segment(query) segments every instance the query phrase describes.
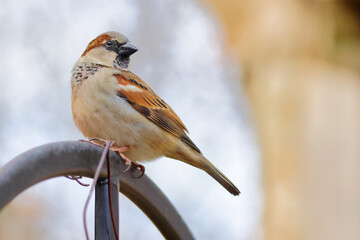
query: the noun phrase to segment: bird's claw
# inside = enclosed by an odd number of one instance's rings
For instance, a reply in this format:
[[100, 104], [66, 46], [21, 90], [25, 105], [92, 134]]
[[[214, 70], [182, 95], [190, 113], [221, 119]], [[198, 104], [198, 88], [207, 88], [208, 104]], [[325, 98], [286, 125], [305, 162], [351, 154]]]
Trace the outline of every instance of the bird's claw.
[[123, 173], [127, 172], [131, 168], [132, 164], [131, 160], [124, 155], [123, 153], [119, 153], [120, 157], [125, 161], [125, 165], [127, 165], [127, 168], [121, 172]]
[[[133, 162], [122, 153], [119, 153], [119, 154], [124, 161], [125, 161], [125, 165], [127, 165], [127, 168], [121, 172], [124, 173], [130, 170], [133, 165], [133, 169], [135, 170], [135, 169], [140, 171], [141, 173], [140, 175], [135, 178], [140, 178], [144, 175], [145, 169], [145, 167], [143, 165], [136, 163]], [[132, 174], [133, 176], [135, 175], [133, 174]], [[132, 173], [134, 172], [133, 170]]]
[[[132, 162], [129, 158], [125, 156], [124, 152], [128, 151], [130, 150], [130, 146], [126, 146], [122, 147], [112, 147], [109, 149], [119, 154], [121, 158], [125, 161], [125, 165], [127, 165], [127, 168], [121, 172], [123, 173], [128, 172], [131, 168], [133, 164], [134, 167], [134, 171], [135, 169], [141, 172], [139, 176], [135, 177], [137, 178], [141, 178], [144, 174], [145, 172], [145, 168], [143, 165], [136, 163]], [[80, 140], [78, 141], [85, 142], [89, 142], [95, 145], [101, 146], [104, 147], [106, 143], [106, 140], [99, 138], [95, 137], [88, 140]], [[96, 142], [101, 142], [104, 144], [99, 144]]]
[[137, 163], [133, 163], [135, 167], [136, 170], [140, 171], [140, 175], [135, 178], [140, 178], [144, 175], [145, 171], [145, 167], [142, 165]]

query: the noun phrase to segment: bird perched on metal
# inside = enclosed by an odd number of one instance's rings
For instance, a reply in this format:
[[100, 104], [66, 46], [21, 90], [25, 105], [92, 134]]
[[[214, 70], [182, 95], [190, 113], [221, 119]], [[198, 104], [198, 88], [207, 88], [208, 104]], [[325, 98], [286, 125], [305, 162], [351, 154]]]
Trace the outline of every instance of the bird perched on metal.
[[113, 150], [118, 152], [127, 162], [137, 163], [152, 160], [164, 156], [182, 161], [203, 170], [209, 174], [233, 195], [239, 195], [240, 192], [234, 184], [227, 178], [209, 161], [204, 157], [199, 149], [187, 135], [188, 130], [180, 119], [167, 103], [160, 98], [143, 80], [130, 71], [126, 70], [130, 61], [129, 57], [138, 50], [125, 36], [116, 32], [107, 32], [100, 35], [89, 43], [86, 49], [73, 67], [71, 83], [72, 91], [72, 113], [75, 124], [87, 138], [97, 138], [116, 141]]

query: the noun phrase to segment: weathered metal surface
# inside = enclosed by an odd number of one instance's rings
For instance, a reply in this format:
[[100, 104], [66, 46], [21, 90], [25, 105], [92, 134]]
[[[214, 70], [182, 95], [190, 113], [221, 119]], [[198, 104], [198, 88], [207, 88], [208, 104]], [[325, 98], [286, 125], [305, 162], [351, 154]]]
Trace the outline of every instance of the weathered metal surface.
[[[9, 202], [24, 190], [35, 184], [50, 178], [69, 175], [93, 177], [102, 153], [103, 148], [88, 143], [76, 141], [68, 141], [47, 144], [37, 147], [25, 152], [3, 166], [0, 170], [0, 210]], [[157, 186], [145, 175], [138, 179], [134, 177], [134, 172], [129, 171], [125, 173], [121, 172], [128, 167], [115, 152], [110, 152], [111, 170], [111, 174], [112, 178], [119, 178], [120, 182], [120, 191], [138, 206], [150, 219], [156, 226], [166, 239], [194, 239], [192, 234], [172, 204]], [[101, 179], [106, 177], [106, 162], [100, 174]]]

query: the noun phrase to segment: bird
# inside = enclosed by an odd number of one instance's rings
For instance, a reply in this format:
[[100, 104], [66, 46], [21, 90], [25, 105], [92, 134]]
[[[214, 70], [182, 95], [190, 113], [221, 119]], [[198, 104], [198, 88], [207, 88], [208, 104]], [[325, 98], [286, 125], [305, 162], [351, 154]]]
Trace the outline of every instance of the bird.
[[137, 164], [143, 162], [154, 160], [163, 156], [181, 161], [205, 171], [233, 195], [241, 194], [237, 187], [204, 156], [188, 135], [188, 130], [173, 109], [163, 100], [138, 76], [128, 70], [131, 55], [138, 51], [137, 47], [129, 41], [127, 37], [115, 31], [109, 31], [101, 34], [91, 41], [72, 69], [71, 86], [72, 114], [76, 127], [89, 139], [96, 138], [115, 141], [114, 147], [124, 160]]

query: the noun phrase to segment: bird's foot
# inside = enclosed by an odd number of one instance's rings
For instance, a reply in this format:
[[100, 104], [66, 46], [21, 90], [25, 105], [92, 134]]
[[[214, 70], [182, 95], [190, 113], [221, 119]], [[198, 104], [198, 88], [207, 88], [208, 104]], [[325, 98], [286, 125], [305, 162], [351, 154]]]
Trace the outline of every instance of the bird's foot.
[[142, 165], [138, 163], [133, 163], [135, 167], [135, 169], [136, 169], [140, 171], [140, 175], [135, 178], [140, 178], [144, 175], [145, 171], [145, 167]]
[[[115, 152], [119, 154], [120, 155], [127, 151], [129, 151], [131, 149], [130, 146], [127, 145], [123, 147], [111, 147], [110, 150]], [[130, 161], [130, 163], [131, 163], [130, 159], [129, 159], [125, 157], [127, 159], [123, 159], [126, 161]]]
[[82, 186], [88, 187], [90, 185], [88, 184], [82, 183], [79, 179], [83, 178], [81, 177], [83, 176], [64, 176], [67, 178], [71, 180], [74, 180], [75, 181]]
[[128, 167], [123, 171], [121, 172], [126, 172], [130, 169], [132, 162], [130, 159], [125, 156], [124, 152], [128, 151], [130, 150], [130, 146], [126, 146], [122, 147], [112, 147], [109, 149], [119, 154], [121, 158], [125, 161], [125, 163]]
[[145, 167], [142, 165], [132, 161], [123, 153], [130, 150], [130, 146], [125, 146], [123, 147], [112, 147], [109, 149], [119, 154], [122, 159], [124, 160], [126, 165], [129, 166], [122, 172], [124, 173], [130, 170], [130, 169], [132, 165], [138, 170], [141, 172], [139, 176], [135, 177], [138, 178], [139, 178], [143, 176], [145, 171]]
[[[135, 177], [138, 178], [139, 178], [143, 176], [145, 172], [145, 167], [142, 165], [131, 161], [131, 160], [123, 153], [128, 151], [132, 148], [131, 147], [127, 145], [123, 147], [111, 147], [110, 150], [115, 152], [119, 154], [122, 159], [124, 160], [127, 167], [124, 171], [121, 171], [124, 173], [130, 170], [132, 165], [138, 170], [141, 172], [139, 176]], [[92, 143], [92, 144], [104, 147], [106, 143], [106, 140], [99, 138], [98, 138], [95, 137], [88, 140], [79, 140], [79, 141]]]

